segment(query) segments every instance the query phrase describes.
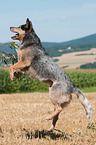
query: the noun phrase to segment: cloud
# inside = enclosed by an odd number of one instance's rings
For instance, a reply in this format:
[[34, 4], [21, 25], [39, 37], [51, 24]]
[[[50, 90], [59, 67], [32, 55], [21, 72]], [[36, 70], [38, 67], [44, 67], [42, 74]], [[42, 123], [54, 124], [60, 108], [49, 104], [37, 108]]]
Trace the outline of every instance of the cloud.
[[83, 5], [83, 8], [89, 10], [96, 10], [96, 2], [95, 4], [93, 3], [87, 3]]
[[60, 19], [64, 21], [68, 18], [66, 16], [62, 16]]

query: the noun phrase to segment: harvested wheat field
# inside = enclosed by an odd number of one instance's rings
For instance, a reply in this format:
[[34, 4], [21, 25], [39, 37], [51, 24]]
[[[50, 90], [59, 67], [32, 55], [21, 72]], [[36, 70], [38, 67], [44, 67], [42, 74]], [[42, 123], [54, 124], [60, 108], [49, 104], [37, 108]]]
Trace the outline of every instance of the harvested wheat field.
[[94, 63], [96, 60], [96, 48], [93, 48], [87, 51], [74, 52], [65, 54], [61, 55], [63, 56], [57, 57], [52, 58], [54, 59], [58, 59], [58, 61], [56, 63], [61, 67], [68, 66], [65, 68], [70, 69], [75, 69], [80, 67], [81, 65], [89, 63]]
[[96, 93], [86, 93], [85, 95], [89, 100], [92, 106], [92, 117], [89, 123], [86, 117], [85, 112], [82, 106], [78, 101], [76, 96], [74, 94], [72, 101], [61, 113], [58, 121], [56, 127], [57, 130], [55, 130], [52, 132], [48, 132], [47, 129], [50, 128], [50, 121], [45, 120], [53, 112], [54, 108], [49, 98], [48, 93], [27, 93], [23, 94], [4, 94], [0, 95], [0, 145], [48, 145], [95, 145], [96, 143]]

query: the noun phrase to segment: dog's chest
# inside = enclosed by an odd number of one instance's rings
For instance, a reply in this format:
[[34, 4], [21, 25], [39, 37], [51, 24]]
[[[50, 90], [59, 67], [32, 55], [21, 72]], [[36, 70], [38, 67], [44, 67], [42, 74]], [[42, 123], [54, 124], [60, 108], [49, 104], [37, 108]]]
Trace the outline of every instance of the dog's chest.
[[18, 58], [19, 62], [20, 60], [24, 61], [28, 60], [32, 60], [33, 56], [33, 51], [29, 48], [28, 48], [21, 50], [20, 48], [18, 51]]
[[42, 79], [40, 76], [40, 75], [37, 74], [36, 70], [33, 70], [35, 69], [31, 66], [27, 69], [26, 69], [25, 73], [30, 77], [35, 79], [39, 81], [43, 80]]
[[22, 52], [19, 48], [18, 53], [18, 60], [19, 62], [22, 58]]

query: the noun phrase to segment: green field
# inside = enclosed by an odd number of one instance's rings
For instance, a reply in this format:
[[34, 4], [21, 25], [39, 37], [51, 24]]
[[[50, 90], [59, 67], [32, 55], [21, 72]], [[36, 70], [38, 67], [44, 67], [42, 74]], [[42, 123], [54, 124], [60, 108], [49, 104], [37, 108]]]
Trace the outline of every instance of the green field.
[[[10, 93], [15, 92], [13, 93], [24, 92], [45, 92], [47, 91], [48, 93], [48, 86], [37, 81], [25, 75], [23, 75], [18, 79], [20, 80], [17, 80], [11, 81], [9, 73], [9, 69], [7, 68], [3, 68], [5, 69], [0, 69], [0, 93]], [[96, 71], [94, 70], [67, 70], [65, 71], [67, 74], [71, 79], [74, 84], [81, 89], [83, 89], [84, 92], [96, 92]]]
[[87, 87], [80, 90], [84, 93], [91, 92], [96, 92], [96, 87], [89, 87], [91, 88]]

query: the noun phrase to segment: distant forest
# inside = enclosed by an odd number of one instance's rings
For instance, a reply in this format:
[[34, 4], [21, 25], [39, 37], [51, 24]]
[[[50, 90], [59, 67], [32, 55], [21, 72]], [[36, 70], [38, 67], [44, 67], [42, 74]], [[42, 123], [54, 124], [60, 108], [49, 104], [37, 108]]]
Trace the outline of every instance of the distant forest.
[[[94, 35], [91, 35], [81, 38], [65, 42], [58, 43], [42, 42], [42, 44], [45, 48], [48, 54], [52, 57], [61, 56], [62, 54], [74, 52], [79, 51], [83, 51], [90, 50], [92, 48], [96, 48], [96, 34], [92, 34]], [[70, 49], [67, 48], [71, 47], [70, 48]]]
[[81, 69], [96, 69], [96, 62], [92, 63], [88, 63], [80, 66]]
[[[56, 46], [54, 47], [46, 48], [47, 53], [52, 57], [62, 56], [60, 55], [64, 54], [73, 52], [82, 51], [90, 50], [92, 48], [96, 48], [96, 43], [90, 43], [92, 44], [88, 43], [85, 43], [81, 44], [70, 44], [70, 48], [72, 49], [68, 49], [69, 45]], [[60, 50], [62, 51], [59, 51]]]

